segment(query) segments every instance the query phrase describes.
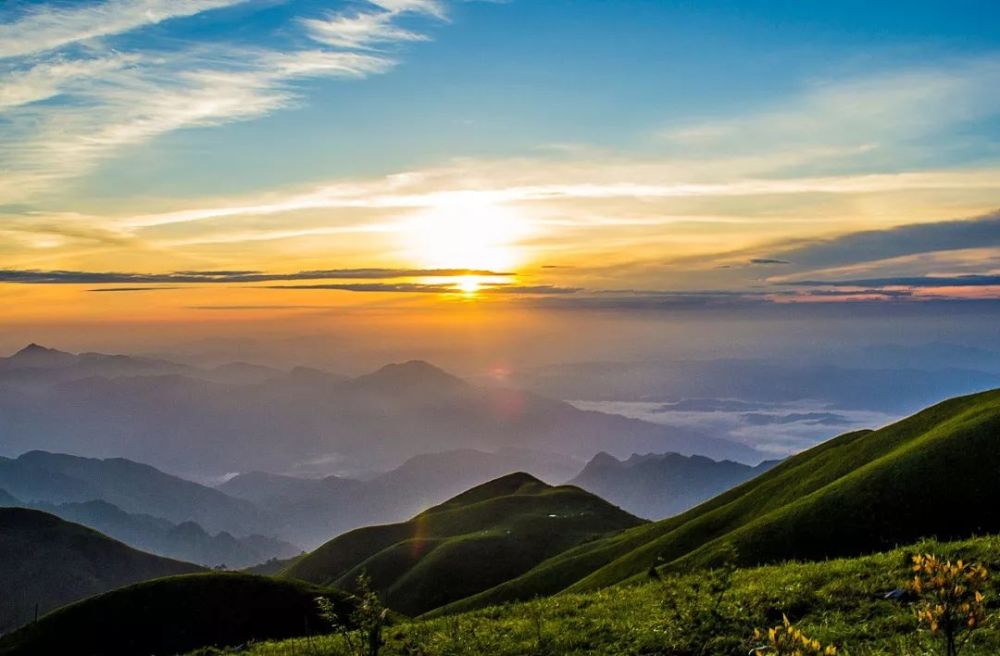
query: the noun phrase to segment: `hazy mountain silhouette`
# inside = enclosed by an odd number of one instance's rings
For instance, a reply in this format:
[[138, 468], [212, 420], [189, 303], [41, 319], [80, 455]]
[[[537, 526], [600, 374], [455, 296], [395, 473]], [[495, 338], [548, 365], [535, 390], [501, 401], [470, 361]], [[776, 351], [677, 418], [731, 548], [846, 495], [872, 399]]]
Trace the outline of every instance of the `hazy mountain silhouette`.
[[415, 456], [399, 467], [369, 480], [361, 481], [336, 477], [309, 479], [256, 472], [239, 475], [218, 487], [226, 494], [253, 502], [275, 517], [276, 531], [297, 543], [314, 546], [350, 529], [373, 524], [401, 521], [468, 488], [511, 472], [525, 470], [546, 480], [555, 482], [567, 479], [579, 470], [577, 462], [568, 457], [524, 449], [503, 449], [493, 454], [470, 448]]
[[193, 521], [176, 524], [164, 519], [145, 514], [127, 513], [111, 503], [101, 500], [57, 504], [41, 503], [27, 504], [0, 491], [0, 507], [23, 507], [47, 512], [64, 520], [84, 525], [135, 548], [166, 557], [212, 567], [223, 565], [229, 568], [243, 568], [259, 564], [275, 558], [289, 558], [299, 554], [301, 549], [287, 542], [260, 535], [236, 537], [224, 531], [213, 535]]
[[0, 487], [23, 502], [58, 504], [87, 502], [97, 500], [105, 501], [126, 512], [150, 515], [168, 520], [173, 523], [196, 522], [208, 531], [227, 531], [241, 536], [261, 530], [268, 524], [265, 514], [248, 502], [230, 497], [217, 490], [167, 474], [153, 467], [121, 458], [99, 459], [36, 451], [31, 451], [14, 459], [0, 458]]
[[[112, 367], [105, 363], [119, 356], [53, 355], [46, 351], [29, 358], [68, 364], [42, 370], [11, 367], [9, 357], [0, 378], [0, 420], [6, 428], [4, 448], [11, 454], [30, 449], [122, 456], [186, 474], [219, 475], [234, 471], [297, 471], [329, 474], [346, 470], [386, 470], [418, 454], [463, 448], [493, 451], [507, 447], [529, 448], [586, 458], [603, 449], [622, 457], [634, 452], [676, 452], [757, 462], [761, 456], [749, 447], [706, 436], [690, 429], [672, 428], [615, 415], [580, 410], [567, 403], [520, 390], [474, 386], [422, 361], [387, 366], [372, 374], [349, 380], [316, 372], [297, 371], [250, 382], [219, 382], [203, 371], [180, 370], [159, 374], [160, 361], [126, 359]], [[25, 383], [25, 371], [44, 374]], [[138, 373], [150, 366], [158, 373]]]
[[716, 461], [700, 456], [684, 456], [675, 453], [639, 455], [635, 454], [623, 462], [603, 452], [593, 458], [580, 473], [569, 482], [596, 494], [638, 516], [653, 520], [666, 518], [680, 513], [741, 483], [770, 469], [778, 461], [767, 461], [755, 467], [730, 461]]

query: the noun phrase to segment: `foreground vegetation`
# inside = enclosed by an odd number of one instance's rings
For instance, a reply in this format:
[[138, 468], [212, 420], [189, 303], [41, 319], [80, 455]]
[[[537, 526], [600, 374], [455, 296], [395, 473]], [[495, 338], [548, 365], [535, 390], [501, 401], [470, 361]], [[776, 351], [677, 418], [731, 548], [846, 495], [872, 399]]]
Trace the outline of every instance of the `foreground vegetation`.
[[[747, 654], [751, 649], [767, 646], [766, 627], [781, 626], [785, 616], [804, 634], [823, 645], [835, 646], [838, 654], [850, 656], [926, 656], [946, 653], [938, 636], [920, 618], [921, 600], [911, 591], [914, 554], [939, 553], [945, 558], [980, 564], [994, 571], [1000, 570], [1000, 537], [989, 537], [949, 543], [926, 542], [870, 556], [810, 563], [790, 563], [738, 570], [719, 569], [667, 576], [646, 582], [493, 607], [458, 615], [405, 621], [386, 628], [383, 654], [390, 656], [498, 656], [598, 654], [603, 655], [654, 655]], [[250, 656], [353, 656], [342, 636], [325, 636], [251, 645], [238, 652]], [[969, 635], [961, 656], [983, 656], [1000, 653], [1000, 625], [989, 617]], [[997, 615], [1000, 580], [985, 579], [982, 605], [986, 616]], [[764, 627], [764, 639], [754, 637], [755, 630]]]

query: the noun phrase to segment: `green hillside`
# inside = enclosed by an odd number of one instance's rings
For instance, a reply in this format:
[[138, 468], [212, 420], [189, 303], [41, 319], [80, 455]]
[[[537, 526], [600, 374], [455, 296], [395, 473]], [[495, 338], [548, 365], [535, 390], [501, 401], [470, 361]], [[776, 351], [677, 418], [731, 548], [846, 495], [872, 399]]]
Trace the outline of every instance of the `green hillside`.
[[[911, 579], [910, 554], [929, 552], [949, 558], [988, 564], [995, 573], [1000, 562], [1000, 537], [987, 537], [951, 543], [926, 542], [871, 556], [804, 563], [795, 562], [736, 570], [728, 581], [716, 572], [723, 591], [721, 597], [711, 589], [704, 571], [665, 575], [662, 581], [648, 581], [635, 585], [619, 585], [584, 593], [565, 594], [488, 608], [447, 617], [406, 621], [386, 632], [387, 644], [383, 656], [523, 656], [527, 654], [555, 656], [694, 656], [699, 654], [744, 655], [762, 643], [753, 639], [753, 629], [780, 625], [784, 613], [807, 635], [852, 656], [893, 656], [942, 653], [939, 645], [932, 647], [928, 631], [919, 631], [912, 601], [885, 596]], [[246, 650], [245, 656], [287, 656], [293, 654], [350, 655], [340, 639], [328, 637], [315, 640], [296, 640], [256, 645]], [[961, 656], [994, 656], [1000, 652], [1000, 623], [993, 621], [972, 636], [962, 649]], [[992, 576], [985, 591], [990, 612], [995, 614], [1000, 593], [1000, 577]]]
[[717, 563], [724, 543], [734, 545], [741, 564], [752, 565], [791, 559], [818, 559], [875, 552], [931, 535], [945, 539], [1000, 531], [1000, 505], [990, 502], [1000, 491], [1000, 389], [949, 400], [885, 428], [842, 435], [785, 461], [768, 472], [681, 515], [578, 546], [544, 562], [522, 576], [437, 611], [454, 612], [537, 595], [593, 590], [644, 574], [654, 565], [667, 570], [679, 570]]
[[485, 590], [523, 573], [553, 555], [602, 535], [639, 525], [643, 522], [589, 493], [572, 486], [551, 487], [528, 474], [519, 473], [506, 476], [474, 488], [403, 523], [357, 529], [336, 538], [289, 566], [284, 575], [319, 584], [348, 589], [360, 573], [367, 572], [388, 606], [409, 615], [420, 613]]
[[322, 595], [332, 599], [345, 617], [353, 607], [348, 595], [304, 583], [236, 573], [206, 573], [163, 578], [123, 588], [76, 603], [51, 613], [40, 620], [0, 639], [0, 656], [33, 656], [41, 654], [72, 654], [76, 656], [134, 656], [138, 654], [175, 654], [206, 646], [234, 646], [256, 640], [277, 639], [313, 634], [325, 630], [325, 624], [317, 614], [315, 598]]
[[33, 619], [36, 605], [40, 614], [69, 603], [122, 586], [159, 577], [202, 571], [198, 566], [153, 555], [133, 549], [90, 529], [39, 511], [19, 508], [0, 508], [0, 632], [8, 631]]

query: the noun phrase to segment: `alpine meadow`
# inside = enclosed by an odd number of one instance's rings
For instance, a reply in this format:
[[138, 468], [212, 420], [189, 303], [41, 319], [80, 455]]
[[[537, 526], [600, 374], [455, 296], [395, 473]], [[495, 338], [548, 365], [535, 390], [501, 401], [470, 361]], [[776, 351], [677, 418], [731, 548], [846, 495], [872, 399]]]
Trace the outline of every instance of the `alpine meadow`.
[[990, 0], [787, 2], [744, 0], [0, 0], [0, 656], [996, 656], [1000, 643], [1000, 4]]

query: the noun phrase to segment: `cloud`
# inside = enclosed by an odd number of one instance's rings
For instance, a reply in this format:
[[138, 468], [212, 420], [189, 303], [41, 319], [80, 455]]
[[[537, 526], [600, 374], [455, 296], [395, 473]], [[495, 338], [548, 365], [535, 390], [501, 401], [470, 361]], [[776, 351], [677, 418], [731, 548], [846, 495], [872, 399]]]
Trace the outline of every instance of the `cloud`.
[[749, 264], [756, 265], [783, 265], [790, 264], [792, 263], [786, 260], [766, 258], [753, 258], [749, 260]]
[[[286, 290], [327, 290], [361, 292], [459, 294], [467, 294], [454, 283], [356, 283], [344, 284], [336, 283], [331, 284], [270, 286], [269, 289]], [[578, 288], [569, 288], [546, 285], [523, 286], [500, 284], [484, 284], [475, 294], [543, 296], [547, 295], [570, 295], [582, 291]]]
[[791, 281], [778, 283], [784, 285], [794, 285], [804, 287], [817, 286], [877, 288], [888, 287], [908, 287], [915, 288], [938, 287], [944, 288], [951, 287], [981, 287], [1000, 286], [1000, 275], [989, 275], [968, 274], [955, 276], [930, 276], [874, 278], [850, 280], [811, 280]]
[[61, 88], [54, 82], [47, 87], [36, 81], [19, 84], [22, 91], [13, 93], [11, 102], [58, 92], [70, 93], [69, 101], [53, 106], [27, 105], [7, 114], [10, 126], [0, 138], [0, 163], [8, 172], [0, 186], [0, 198], [25, 198], [59, 180], [79, 176], [126, 147], [144, 143], [169, 132], [192, 127], [206, 127], [258, 117], [293, 104], [297, 99], [291, 83], [311, 77], [360, 78], [385, 72], [396, 63], [382, 56], [349, 52], [307, 50], [293, 52], [231, 53], [220, 55], [214, 69], [199, 65], [200, 58], [178, 54], [167, 58], [132, 55], [127, 60], [130, 65], [113, 67], [114, 60], [107, 60], [100, 74], [84, 80], [78, 76]]
[[301, 21], [312, 39], [325, 45], [341, 48], [367, 49], [373, 46], [404, 42], [424, 41], [428, 39], [426, 35], [408, 30], [398, 25], [397, 21], [403, 14], [410, 13], [423, 14], [444, 18], [444, 9], [440, 3], [427, 0], [375, 0], [370, 3], [379, 9], [372, 11], [358, 11], [352, 14], [342, 13], [332, 14], [323, 19], [305, 19]]
[[809, 268], [841, 267], [847, 265], [935, 252], [979, 248], [1000, 247], [1000, 212], [993, 212], [979, 217], [900, 226], [888, 229], [854, 232], [827, 240], [808, 242], [779, 252], [783, 258], [793, 261], [799, 266]]
[[123, 287], [101, 288], [89, 289], [88, 292], [131, 292], [154, 291], [174, 290], [183, 289], [180, 287], [173, 287], [161, 286], [159, 287]]
[[24, 69], [14, 69], [6, 75], [0, 88], [0, 113], [8, 109], [51, 98], [66, 92], [75, 84], [87, 81], [120, 69], [138, 60], [135, 56], [117, 55], [102, 57], [95, 57], [72, 60], [59, 59], [43, 63]]
[[[367, 181], [334, 182], [309, 189], [279, 191], [253, 198], [235, 199], [228, 203], [168, 212], [138, 215], [120, 220], [121, 225], [133, 228], [144, 228], [243, 216], [262, 216], [331, 208], [400, 209], [437, 208], [464, 199], [466, 204], [555, 204], [566, 201], [590, 201], [612, 199], [643, 201], [682, 199], [741, 198], [756, 196], [898, 192], [934, 188], [963, 190], [992, 189], [1000, 187], [1000, 171], [991, 170], [972, 172], [929, 171], [914, 173], [787, 179], [747, 179], [723, 183], [664, 183], [661, 179], [673, 175], [669, 166], [638, 163], [608, 167], [605, 163], [577, 162], [571, 163], [513, 160], [490, 162], [463, 160], [451, 165], [419, 171], [407, 171]], [[596, 225], [621, 225], [623, 220], [605, 216]], [[629, 177], [635, 182], [614, 182], [610, 177]], [[525, 174], [530, 174], [534, 182], [522, 185]], [[653, 225], [671, 220], [660, 215]]]
[[174, 18], [237, 4], [246, 0], [109, 0], [103, 3], [66, 7], [50, 3], [22, 12], [0, 27], [0, 56], [14, 63], [0, 64], [0, 110], [6, 121], [0, 140], [0, 168], [6, 173], [0, 183], [0, 203], [30, 200], [59, 181], [88, 174], [101, 162], [129, 148], [177, 130], [209, 127], [260, 117], [300, 103], [300, 82], [310, 78], [360, 79], [386, 73], [399, 63], [395, 58], [367, 46], [427, 38], [395, 26], [395, 21], [405, 13], [443, 17], [443, 5], [427, 0], [388, 0], [371, 3], [373, 10], [360, 12], [354, 17], [367, 23], [354, 26], [352, 39], [318, 38], [322, 20], [304, 21], [313, 40], [328, 47], [301, 48], [293, 47], [249, 50], [217, 42], [156, 49], [156, 40], [120, 51], [102, 47], [58, 49], [68, 44], [127, 32]]
[[666, 404], [652, 410], [657, 413], [672, 412], [735, 412], [739, 411], [769, 409], [775, 405], [773, 403], [753, 402], [736, 399], [692, 398]]
[[337, 283], [333, 284], [272, 286], [267, 289], [282, 290], [320, 290], [387, 293], [454, 293], [458, 291], [454, 284], [394, 283], [390, 284], [382, 283]]
[[995, 115], [1000, 107], [1000, 61], [994, 55], [943, 62], [939, 65], [903, 70], [877, 72], [851, 79], [815, 81], [794, 97], [785, 99], [773, 109], [733, 118], [722, 117], [669, 127], [660, 134], [667, 144], [697, 153], [755, 154], [759, 157], [785, 151], [800, 153], [802, 163], [824, 164], [863, 159], [869, 167], [874, 163], [891, 165], [893, 159], [911, 151], [915, 141], [945, 134], [955, 141], [948, 128]]
[[741, 417], [748, 425], [755, 426], [784, 425], [798, 423], [817, 426], [848, 426], [853, 424], [851, 419], [840, 413], [822, 412], [798, 412], [785, 414], [749, 413], [742, 414]]
[[[182, 271], [156, 274], [152, 273], [98, 272], [56, 270], [45, 271], [33, 270], [0, 269], [0, 283], [41, 284], [91, 284], [154, 283], [219, 284], [254, 283], [279, 281], [341, 279], [381, 279], [431, 277], [447, 278], [468, 276], [509, 277], [513, 273], [471, 269], [404, 269], [366, 268], [362, 269], [340, 269], [305, 271], [285, 274], [253, 271]], [[449, 289], [454, 289], [454, 285], [448, 285]]]
[[108, 0], [104, 2], [77, 3], [73, 5], [62, 5], [54, 3], [35, 3], [13, 19], [0, 25], [0, 58], [6, 58], [37, 54], [86, 40], [120, 34], [175, 18], [188, 17], [207, 11], [240, 4], [248, 0]]

